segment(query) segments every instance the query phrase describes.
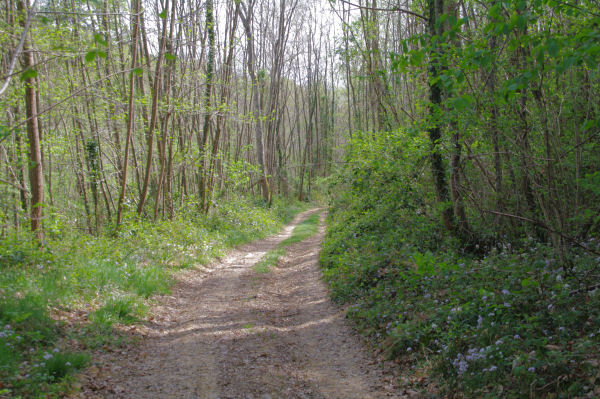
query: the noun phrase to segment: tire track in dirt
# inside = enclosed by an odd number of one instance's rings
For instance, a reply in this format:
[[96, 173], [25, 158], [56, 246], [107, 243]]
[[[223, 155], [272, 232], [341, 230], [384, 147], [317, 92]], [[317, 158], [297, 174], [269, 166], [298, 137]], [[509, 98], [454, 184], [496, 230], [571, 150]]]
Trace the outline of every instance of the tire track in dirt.
[[391, 384], [393, 377], [385, 374], [344, 320], [343, 311], [331, 304], [318, 267], [319, 246], [324, 233], [323, 213], [318, 233], [306, 240], [288, 247], [287, 255], [267, 274], [258, 274], [251, 268], [267, 252], [290, 235], [296, 224], [319, 210], [315, 209], [300, 214], [280, 234], [240, 247], [204, 271], [194, 270], [180, 274], [172, 295], [161, 297], [153, 311], [154, 319], [137, 329], [143, 340], [140, 346], [125, 352], [109, 354], [100, 359], [102, 365], [87, 372], [87, 382], [83, 384], [82, 395], [87, 398], [142, 398], [259, 399], [294, 398], [373, 399], [402, 397]]

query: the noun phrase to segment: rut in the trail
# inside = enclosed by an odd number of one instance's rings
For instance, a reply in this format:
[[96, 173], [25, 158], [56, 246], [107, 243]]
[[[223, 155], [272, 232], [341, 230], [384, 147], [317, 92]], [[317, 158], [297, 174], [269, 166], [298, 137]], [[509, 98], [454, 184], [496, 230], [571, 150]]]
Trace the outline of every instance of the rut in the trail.
[[86, 398], [227, 398], [325, 398], [356, 399], [400, 397], [390, 384], [391, 379], [365, 352], [360, 341], [345, 324], [342, 312], [330, 303], [326, 289], [320, 278], [318, 254], [324, 228], [322, 215], [319, 233], [304, 241], [290, 246], [287, 255], [267, 274], [257, 274], [251, 268], [264, 254], [290, 235], [295, 225], [318, 210], [303, 212], [280, 234], [239, 248], [204, 272], [196, 271], [182, 275], [171, 296], [160, 298], [153, 321], [141, 328], [144, 339], [140, 347], [118, 355], [107, 355], [100, 367], [93, 367], [82, 393]]

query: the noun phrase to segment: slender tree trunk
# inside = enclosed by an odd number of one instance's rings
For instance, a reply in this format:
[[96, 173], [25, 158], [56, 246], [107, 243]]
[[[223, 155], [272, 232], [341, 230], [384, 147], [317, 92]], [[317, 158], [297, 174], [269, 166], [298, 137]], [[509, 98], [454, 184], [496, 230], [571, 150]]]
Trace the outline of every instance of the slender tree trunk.
[[[122, 217], [123, 205], [125, 197], [127, 182], [127, 174], [130, 145], [135, 122], [134, 107], [135, 81], [135, 73], [131, 72], [129, 79], [129, 89], [128, 110], [127, 129], [125, 151], [123, 162], [123, 167], [120, 193], [117, 210], [116, 227], [118, 228], [120, 225]], [[132, 71], [136, 68], [137, 62], [138, 30], [139, 21], [138, 17], [139, 7], [139, 0], [133, 0], [133, 8], [132, 12], [133, 24], [133, 40], [131, 48], [131, 67]]]
[[205, 112], [202, 133], [202, 145], [200, 149], [201, 163], [201, 181], [200, 186], [201, 204], [201, 208], [204, 212], [208, 210], [207, 195], [207, 183], [209, 172], [207, 166], [207, 144], [210, 133], [211, 118], [212, 110], [211, 96], [213, 87], [213, 81], [215, 58], [215, 23], [213, 13], [213, 0], [206, 0], [205, 20], [208, 37], [208, 54], [206, 78], [205, 99]]
[[247, 7], [241, 3], [243, 13], [240, 13], [240, 18], [244, 26], [247, 39], [247, 66], [250, 76], [252, 84], [252, 99], [254, 106], [254, 116], [256, 127], [255, 134], [257, 157], [261, 175], [260, 180], [263, 196], [266, 202], [270, 202], [270, 191], [267, 179], [264, 159], [263, 136], [263, 127], [261, 117], [261, 109], [259, 95], [259, 83], [255, 72], [255, 68], [253, 36], [251, 24], [252, 12], [252, 3]]
[[[158, 100], [160, 89], [160, 77], [163, 58], [167, 35], [167, 23], [168, 19], [165, 15], [163, 19], [161, 37], [158, 56], [156, 65], [153, 89], [152, 92], [152, 103], [150, 125], [148, 129], [147, 136], [148, 149], [144, 179], [137, 210], [139, 216], [142, 212], [145, 204], [149, 183], [153, 157], [153, 141], [154, 130], [157, 124], [158, 110]], [[169, 6], [169, 0], [166, 0], [164, 11], [167, 14]]]
[[[42, 224], [44, 200], [44, 180], [38, 116], [37, 100], [35, 80], [34, 76], [28, 75], [24, 81], [25, 85], [25, 99], [27, 123], [27, 129], [29, 144], [29, 176], [31, 192], [31, 208], [30, 212], [31, 230], [35, 233], [38, 240], [42, 242], [44, 237]], [[24, 68], [33, 70], [35, 66], [33, 51], [31, 47], [30, 40], [26, 37], [23, 47], [23, 62]], [[29, 6], [25, 4], [20, 0], [18, 3], [18, 9], [23, 16], [20, 23], [24, 26], [26, 16], [25, 15], [29, 10]]]
[[442, 204], [442, 221], [445, 227], [450, 231], [455, 231], [455, 222], [448, 188], [448, 184], [446, 176], [446, 170], [440, 148], [440, 142], [442, 138], [441, 122], [442, 112], [442, 90], [440, 80], [437, 79], [441, 69], [441, 59], [443, 56], [439, 42], [442, 38], [443, 29], [443, 23], [437, 23], [439, 18], [444, 13], [444, 4], [443, 0], [428, 0], [429, 16], [428, 26], [432, 49], [431, 47], [429, 66], [430, 74], [429, 81], [430, 97], [429, 111], [430, 119], [429, 137], [431, 144], [431, 164], [433, 181], [438, 201]]

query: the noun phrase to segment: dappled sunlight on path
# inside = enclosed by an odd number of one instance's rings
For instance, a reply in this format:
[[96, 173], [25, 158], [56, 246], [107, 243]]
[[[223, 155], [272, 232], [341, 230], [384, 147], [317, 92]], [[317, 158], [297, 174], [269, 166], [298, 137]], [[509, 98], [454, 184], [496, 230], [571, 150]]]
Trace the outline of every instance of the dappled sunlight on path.
[[240, 247], [202, 272], [196, 270], [183, 273], [172, 295], [160, 298], [153, 312], [153, 319], [137, 330], [145, 338], [140, 347], [123, 357], [113, 356], [105, 359], [102, 376], [92, 376], [84, 391], [87, 397], [149, 398], [342, 398], [347, 399], [398, 398], [390, 379], [365, 352], [360, 341], [345, 323], [342, 311], [331, 304], [318, 267], [319, 246], [323, 233], [323, 214], [319, 233], [304, 241], [290, 246], [287, 255], [267, 273], [256, 273], [252, 267], [270, 250], [289, 236], [297, 223], [318, 210], [311, 210], [300, 215], [278, 235]]

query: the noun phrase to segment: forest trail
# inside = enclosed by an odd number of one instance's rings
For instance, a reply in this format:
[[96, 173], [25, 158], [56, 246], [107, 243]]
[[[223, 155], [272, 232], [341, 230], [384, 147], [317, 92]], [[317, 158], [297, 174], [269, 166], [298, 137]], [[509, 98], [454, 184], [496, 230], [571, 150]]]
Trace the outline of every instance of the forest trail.
[[159, 298], [158, 305], [152, 310], [153, 320], [136, 329], [144, 337], [141, 345], [125, 351], [103, 355], [98, 366], [91, 367], [85, 376], [81, 394], [88, 398], [188, 398], [211, 399], [323, 398], [366, 399], [403, 397], [392, 387], [391, 378], [363, 347], [361, 341], [344, 321], [343, 311], [331, 304], [319, 271], [318, 256], [324, 231], [324, 212], [321, 216], [318, 233], [306, 240], [289, 246], [287, 254], [267, 273], [257, 273], [252, 266], [266, 253], [290, 235], [296, 225], [319, 209], [314, 209], [300, 214], [280, 234], [240, 247], [203, 271], [194, 270], [182, 273], [171, 295]]

